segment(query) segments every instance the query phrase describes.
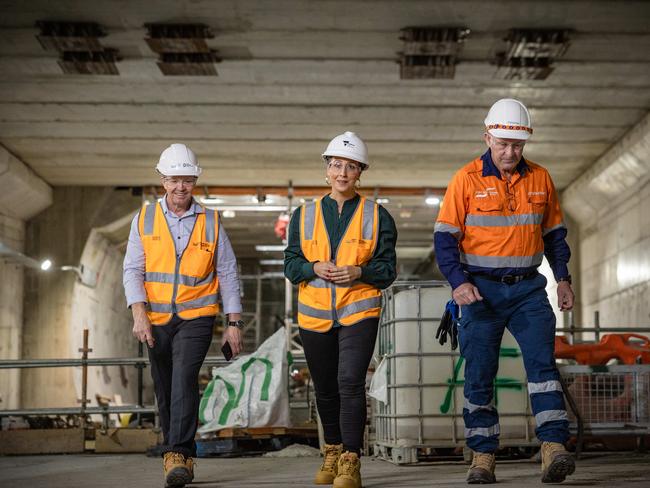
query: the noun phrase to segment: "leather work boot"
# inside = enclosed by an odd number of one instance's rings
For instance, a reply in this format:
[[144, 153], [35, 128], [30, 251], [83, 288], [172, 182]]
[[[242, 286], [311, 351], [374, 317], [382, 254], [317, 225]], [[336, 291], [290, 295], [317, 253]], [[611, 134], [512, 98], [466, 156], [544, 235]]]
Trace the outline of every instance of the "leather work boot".
[[543, 442], [541, 447], [542, 469], [542, 482], [547, 483], [558, 483], [564, 481], [567, 476], [572, 474], [575, 470], [575, 462], [572, 456], [564, 447], [561, 443], [553, 442]]
[[472, 462], [468, 471], [467, 480], [467, 484], [491, 484], [496, 482], [494, 471], [495, 471], [495, 457], [494, 453], [485, 453], [473, 451]]
[[194, 477], [194, 474], [193, 469], [195, 465], [195, 464], [194, 460], [190, 457], [186, 457], [186, 461], [185, 464], [190, 474], [190, 481], [193, 481]]
[[163, 458], [163, 464], [166, 486], [170, 488], [175, 488], [182, 487], [186, 484], [192, 482], [192, 474], [186, 463], [185, 455], [175, 452], [165, 452]]
[[339, 457], [338, 466], [338, 472], [333, 484], [333, 488], [362, 488], [362, 483], [360, 473], [360, 460], [358, 455], [352, 452], [346, 451]]
[[325, 444], [322, 449], [323, 457], [323, 462], [319, 469], [316, 473], [314, 481], [315, 484], [332, 484], [337, 474], [337, 467], [339, 458], [342, 452], [343, 446], [342, 444]]

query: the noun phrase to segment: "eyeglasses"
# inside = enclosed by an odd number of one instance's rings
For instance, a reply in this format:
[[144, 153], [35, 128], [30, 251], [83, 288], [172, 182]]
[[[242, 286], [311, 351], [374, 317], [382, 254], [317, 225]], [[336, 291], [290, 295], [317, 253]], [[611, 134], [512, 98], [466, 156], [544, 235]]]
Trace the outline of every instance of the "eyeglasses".
[[329, 168], [333, 170], [333, 171], [337, 173], [341, 173], [345, 170], [348, 173], [357, 173], [361, 171], [361, 167], [356, 164], [352, 163], [344, 163], [340, 161], [331, 161], [329, 164]]
[[524, 142], [510, 143], [511, 144], [498, 140], [494, 141], [494, 146], [496, 146], [496, 149], [500, 151], [504, 151], [509, 148], [510, 148], [515, 152], [519, 152], [523, 151], [525, 144]]
[[170, 177], [166, 177], [162, 179], [165, 183], [174, 186], [180, 186], [193, 187], [196, 183], [196, 178], [184, 178]]

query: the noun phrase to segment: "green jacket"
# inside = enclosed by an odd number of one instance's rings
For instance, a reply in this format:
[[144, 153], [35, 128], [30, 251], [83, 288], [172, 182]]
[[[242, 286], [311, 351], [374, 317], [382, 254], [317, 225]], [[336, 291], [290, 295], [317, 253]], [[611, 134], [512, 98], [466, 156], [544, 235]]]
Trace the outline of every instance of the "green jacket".
[[[396, 254], [395, 249], [397, 238], [397, 232], [394, 220], [387, 210], [380, 205], [378, 212], [378, 239], [377, 246], [370, 261], [366, 265], [361, 267], [362, 272], [360, 281], [381, 289], [387, 288], [396, 278]], [[284, 271], [286, 277], [294, 284], [313, 279], [316, 275], [313, 269], [313, 262], [307, 261], [301, 250], [300, 233], [301, 206], [293, 213], [289, 227], [288, 238], [288, 244], [285, 250]], [[344, 203], [342, 211], [339, 217], [337, 202], [328, 195], [322, 198], [322, 211], [331, 246], [331, 255], [334, 256], [345, 231], [360, 201], [359, 194]]]

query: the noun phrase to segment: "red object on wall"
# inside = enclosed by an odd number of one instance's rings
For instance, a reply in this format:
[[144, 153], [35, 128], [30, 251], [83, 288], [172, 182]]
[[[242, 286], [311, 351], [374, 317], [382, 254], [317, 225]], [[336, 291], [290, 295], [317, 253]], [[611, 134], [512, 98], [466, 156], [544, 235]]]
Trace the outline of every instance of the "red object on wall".
[[281, 214], [278, 218], [275, 224], [274, 231], [276, 236], [284, 240], [286, 239], [287, 229], [290, 219], [289, 214]]
[[617, 359], [626, 364], [650, 364], [650, 338], [637, 334], [605, 334], [597, 344], [569, 344], [566, 336], [555, 336], [555, 359], [575, 359], [579, 364], [590, 365], [604, 365], [612, 359]]

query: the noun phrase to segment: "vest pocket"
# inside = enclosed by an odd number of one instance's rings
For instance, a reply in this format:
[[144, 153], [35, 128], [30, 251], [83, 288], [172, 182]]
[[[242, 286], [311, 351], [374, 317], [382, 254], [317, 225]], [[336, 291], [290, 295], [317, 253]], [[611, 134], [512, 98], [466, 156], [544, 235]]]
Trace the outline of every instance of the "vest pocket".
[[359, 240], [357, 244], [356, 257], [357, 255], [357, 265], [364, 264], [371, 259], [373, 251], [373, 240]]

